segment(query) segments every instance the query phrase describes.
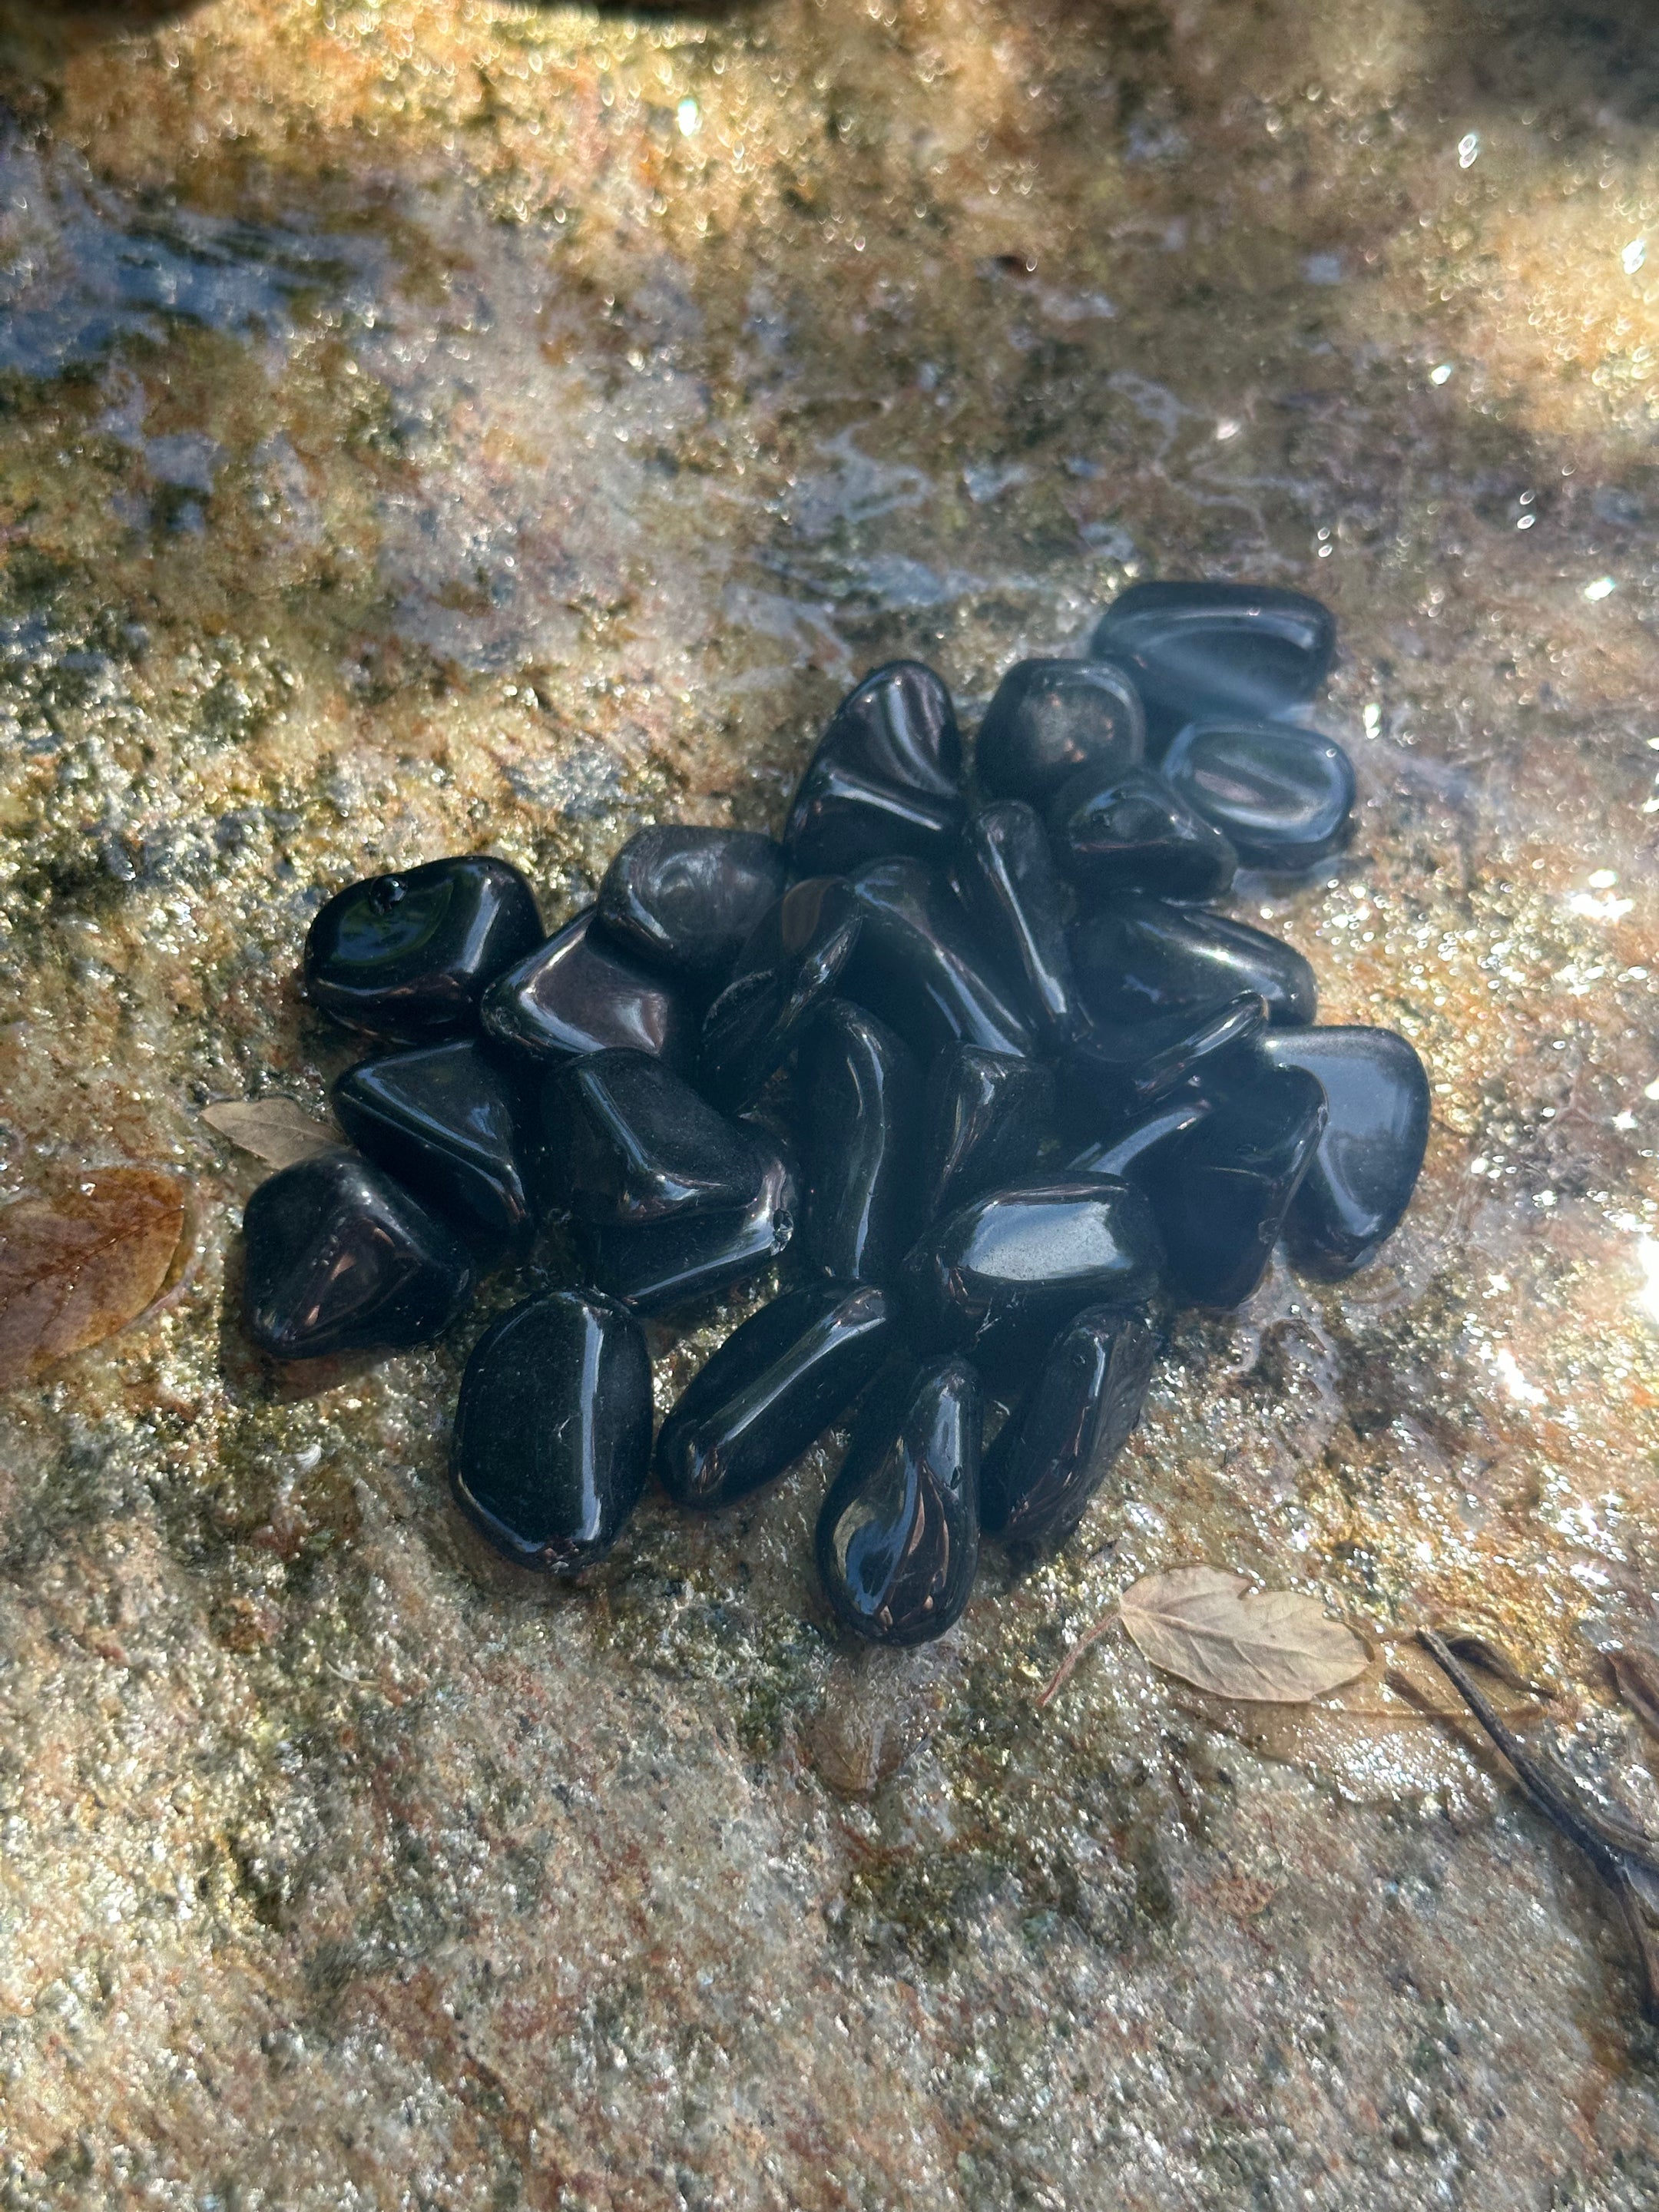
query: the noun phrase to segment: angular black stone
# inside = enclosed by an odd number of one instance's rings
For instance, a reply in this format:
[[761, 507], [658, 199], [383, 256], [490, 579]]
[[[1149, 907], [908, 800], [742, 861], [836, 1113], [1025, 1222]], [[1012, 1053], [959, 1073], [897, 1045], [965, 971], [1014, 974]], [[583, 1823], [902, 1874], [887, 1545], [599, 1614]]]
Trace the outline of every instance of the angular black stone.
[[466, 854], [354, 883], [328, 900], [313, 920], [305, 944], [304, 982], [307, 997], [337, 1019], [378, 1036], [415, 1044], [474, 1029], [480, 1000], [491, 981], [539, 943], [544, 933], [530, 885], [516, 868], [494, 857]]
[[629, 838], [611, 860], [599, 887], [596, 908], [605, 929], [616, 940], [646, 963], [708, 991], [723, 983], [750, 935], [787, 887], [787, 860], [780, 845], [763, 835], [732, 830], [665, 824], [644, 828]]
[[1017, 1007], [1011, 986], [997, 974], [945, 879], [918, 860], [901, 858], [871, 863], [852, 878], [863, 921], [857, 946], [848, 965], [843, 988], [848, 995], [878, 1012], [926, 1060], [953, 1042], [967, 1042], [993, 1051], [1029, 1054], [1036, 1047], [1032, 1030]]
[[861, 930], [861, 911], [850, 885], [837, 877], [814, 877], [794, 885], [771, 908], [745, 943], [726, 987], [708, 1010], [702, 1026], [698, 1079], [710, 1096], [734, 1109], [750, 1103], [804, 1036], [848, 963]]
[[550, 1073], [543, 1089], [541, 1110], [549, 1187], [580, 1223], [635, 1227], [692, 1213], [743, 1213], [757, 1201], [777, 1161], [776, 1149], [760, 1130], [723, 1115], [679, 1076], [647, 1054], [611, 1050], [586, 1056]]
[[1206, 711], [1240, 712], [1263, 718], [1280, 714], [1312, 697], [1328, 676], [1335, 651], [1335, 623], [1329, 611], [1304, 594], [1279, 587], [1233, 583], [1175, 581], [1137, 584], [1122, 592], [1104, 612], [1089, 641], [1091, 656], [1116, 658], [1130, 669], [1152, 720], [1172, 726]]
[[1213, 1103], [1199, 1090], [1188, 1084], [1150, 1108], [1125, 1120], [1109, 1120], [1106, 1134], [1092, 1138], [1069, 1158], [1064, 1172], [1068, 1176], [1106, 1176], [1133, 1180], [1157, 1174], [1170, 1145], [1211, 1113]]
[[944, 859], [963, 820], [961, 742], [949, 691], [935, 672], [919, 662], [896, 661], [873, 671], [843, 700], [823, 733], [794, 795], [783, 840], [795, 867], [810, 873], [848, 872], [867, 860], [896, 853]]
[[1053, 1344], [1030, 1400], [1007, 1420], [984, 1460], [981, 1498], [981, 1527], [1012, 1546], [1032, 1550], [1060, 1544], [1072, 1534], [1140, 1417], [1156, 1350], [1152, 1333], [1139, 1317], [1114, 1308], [1091, 1307], [1078, 1314]]
[[927, 1231], [905, 1262], [903, 1285], [911, 1322], [923, 1343], [960, 1346], [999, 1373], [1030, 1357], [1077, 1311], [1093, 1304], [1132, 1306], [1144, 1303], [1159, 1287], [1161, 1252], [1157, 1226], [1146, 1197], [1127, 1182], [1079, 1177], [1026, 1183], [981, 1194], [957, 1208]]
[[1209, 719], [1190, 724], [1176, 738], [1164, 760], [1162, 773], [1178, 794], [1228, 838], [1246, 866], [1289, 872], [1310, 866], [1328, 857], [1347, 842], [1356, 787], [1353, 769], [1346, 751], [1333, 740], [1291, 724]]
[[1071, 1039], [1080, 1020], [1067, 938], [1066, 895], [1056, 873], [1048, 837], [1035, 810], [1021, 800], [1002, 800], [981, 810], [968, 823], [951, 874], [952, 884], [999, 973], [1020, 994], [1022, 1008], [1047, 1048], [1058, 1048]]
[[526, 1188], [522, 1107], [514, 1085], [472, 1040], [459, 1040], [364, 1060], [342, 1075], [331, 1088], [332, 1106], [342, 1127], [361, 1151], [446, 1217], [479, 1249], [522, 1252], [534, 1233], [533, 1208]]
[[347, 1150], [317, 1155], [280, 1171], [257, 1187], [245, 1209], [246, 1270], [245, 1312], [249, 1332], [261, 1349], [277, 1359], [301, 1359], [342, 1352], [402, 1349], [431, 1341], [447, 1330], [473, 1290], [473, 1269], [465, 1246], [452, 1230], [382, 1170]]
[[776, 1479], [838, 1419], [879, 1369], [890, 1351], [895, 1328], [888, 1295], [873, 1285], [827, 1282], [787, 1291], [750, 1316], [723, 1343], [684, 1391], [663, 1425], [655, 1453], [659, 1478], [670, 1496], [684, 1505], [708, 1510], [728, 1504]]
[[936, 1054], [929, 1072], [926, 1095], [921, 1187], [923, 1219], [929, 1219], [988, 1188], [1018, 1182], [1033, 1168], [1054, 1118], [1055, 1095], [1053, 1071], [1043, 1062], [958, 1043]]
[[639, 1224], [577, 1221], [575, 1239], [592, 1278], [601, 1288], [641, 1312], [656, 1312], [690, 1303], [760, 1270], [784, 1250], [793, 1232], [797, 1204], [793, 1176], [781, 1156], [774, 1152], [768, 1159], [756, 1200], [739, 1210], [685, 1211]]
[[1049, 825], [1055, 856], [1074, 883], [1093, 895], [1144, 890], [1172, 900], [1201, 900], [1220, 896], [1231, 883], [1238, 859], [1229, 840], [1156, 774], [1138, 768], [1119, 777], [1086, 769], [1063, 786], [1050, 807]]
[[905, 1362], [889, 1372], [859, 1419], [846, 1459], [826, 1497], [817, 1525], [815, 1550], [822, 1587], [839, 1620], [857, 1633], [881, 1644], [906, 1647], [937, 1638], [958, 1620], [970, 1595], [978, 1559], [977, 1498], [982, 1422], [982, 1395], [972, 1367], [954, 1358], [915, 1369]]
[[819, 1017], [801, 1054], [797, 1089], [802, 1103], [800, 1136], [805, 1201], [800, 1243], [808, 1263], [842, 1280], [884, 1284], [891, 1279], [910, 1244], [920, 1217], [918, 1177], [922, 1095], [922, 1076], [908, 1048], [883, 1023], [848, 1000], [832, 1000]]
[[1409, 1042], [1395, 1032], [1366, 1027], [1334, 1027], [1289, 1033], [1265, 1040], [1261, 1050], [1274, 1066], [1302, 1068], [1319, 1080], [1328, 1102], [1328, 1117], [1316, 1153], [1285, 1218], [1285, 1236], [1291, 1260], [1303, 1273], [1324, 1280], [1337, 1280], [1364, 1266], [1396, 1227], [1408, 1204], [1423, 1162], [1429, 1130], [1431, 1091], [1423, 1063]]
[[1310, 1024], [1315, 1017], [1318, 995], [1313, 969], [1301, 953], [1261, 930], [1231, 918], [1173, 906], [1150, 896], [1125, 895], [1094, 910], [1073, 930], [1072, 951], [1081, 997], [1091, 1017], [1101, 1023], [1130, 1022], [1208, 1004], [1248, 989], [1262, 998], [1273, 1025]]
[[606, 1048], [650, 1052], [675, 1067], [687, 1063], [696, 1030], [684, 996], [665, 980], [605, 937], [591, 907], [491, 984], [482, 1002], [484, 1033], [523, 1060], [547, 1066]]
[[1147, 1184], [1167, 1251], [1169, 1287], [1180, 1298], [1197, 1304], [1229, 1308], [1247, 1299], [1260, 1283], [1297, 1188], [1313, 1161], [1328, 1114], [1320, 1081], [1300, 1066], [1275, 1066], [1257, 1057], [1216, 1102], [1215, 1110], [1167, 1150], [1158, 1176]]
[[1060, 1073], [1061, 1106], [1069, 1127], [1086, 1136], [1107, 1130], [1114, 1119], [1128, 1120], [1178, 1087], [1201, 1077], [1214, 1078], [1224, 1058], [1230, 1060], [1265, 1028], [1265, 1008], [1256, 994], [1244, 992], [1231, 999], [1124, 1024], [1096, 1024], [1086, 1031], [1062, 1063]]
[[642, 1330], [627, 1310], [591, 1291], [564, 1290], [531, 1299], [497, 1320], [474, 1348], [463, 1376], [452, 1449], [452, 1486], [460, 1510], [494, 1546], [520, 1565], [561, 1575], [573, 1575], [611, 1549], [643, 1491], [649, 1472], [653, 1411], [650, 1363]]
[[1144, 759], [1146, 726], [1140, 697], [1127, 672], [1104, 659], [1035, 659], [1018, 663], [1005, 673], [982, 722], [975, 743], [975, 763], [980, 786], [991, 796], [1023, 799], [1042, 811], [1065, 781], [1086, 765], [1112, 771], [1127, 770]]

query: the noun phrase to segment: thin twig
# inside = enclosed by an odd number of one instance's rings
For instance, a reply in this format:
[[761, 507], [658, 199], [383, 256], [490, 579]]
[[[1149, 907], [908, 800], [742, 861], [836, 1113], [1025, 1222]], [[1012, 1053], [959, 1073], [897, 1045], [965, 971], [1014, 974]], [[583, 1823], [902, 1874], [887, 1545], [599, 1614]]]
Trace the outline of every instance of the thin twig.
[[1089, 1649], [1115, 1626], [1119, 1617], [1115, 1605], [1101, 1620], [1097, 1622], [1073, 1645], [1051, 1678], [1036, 1703], [1036, 1711], [1042, 1711], [1064, 1686]]

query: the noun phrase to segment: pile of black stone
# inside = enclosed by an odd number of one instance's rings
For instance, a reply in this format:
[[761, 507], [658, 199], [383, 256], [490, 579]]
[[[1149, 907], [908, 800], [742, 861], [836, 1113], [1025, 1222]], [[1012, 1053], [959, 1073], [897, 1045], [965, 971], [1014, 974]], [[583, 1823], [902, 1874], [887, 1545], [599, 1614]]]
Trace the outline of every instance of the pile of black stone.
[[[429, 1341], [458, 1320], [482, 1265], [525, 1253], [542, 1219], [564, 1218], [586, 1279], [516, 1306], [477, 1342], [460, 1389], [452, 1472], [461, 1509], [507, 1556], [571, 1573], [615, 1543], [653, 1465], [653, 1383], [641, 1315], [680, 1314], [784, 1256], [793, 1281], [725, 1341], [682, 1395], [654, 1443], [659, 1481], [685, 1507], [722, 1507], [770, 1482], [856, 1406], [851, 1445], [818, 1518], [817, 1565], [836, 1615], [862, 1635], [900, 1644], [938, 1635], [966, 1604], [982, 1530], [1030, 1553], [1069, 1535], [1139, 1416], [1153, 1353], [1148, 1310], [1237, 1304], [1254, 1291], [1280, 1237], [1303, 1272], [1333, 1279], [1365, 1263], [1401, 1218], [1422, 1163], [1429, 1085], [1411, 1045], [1378, 1029], [1315, 1029], [1316, 980], [1301, 955], [1249, 924], [1211, 911], [1241, 865], [1284, 874], [1325, 861], [1347, 837], [1355, 785], [1342, 749], [1287, 717], [1317, 691], [1334, 651], [1331, 616], [1299, 593], [1236, 585], [1146, 584], [1126, 591], [1100, 621], [1085, 658], [1022, 661], [1005, 676], [978, 732], [971, 794], [950, 694], [928, 667], [899, 661], [870, 674], [837, 709], [799, 782], [781, 843], [753, 833], [665, 825], [641, 830], [615, 856], [594, 904], [545, 940], [529, 885], [499, 859], [458, 857], [350, 885], [318, 912], [306, 947], [307, 991], [339, 1020], [400, 1045], [340, 1078], [334, 1105], [352, 1144], [274, 1175], [246, 1207], [247, 1319], [259, 1345], [282, 1359]], [[981, 1465], [987, 1396], [1011, 1408]]]

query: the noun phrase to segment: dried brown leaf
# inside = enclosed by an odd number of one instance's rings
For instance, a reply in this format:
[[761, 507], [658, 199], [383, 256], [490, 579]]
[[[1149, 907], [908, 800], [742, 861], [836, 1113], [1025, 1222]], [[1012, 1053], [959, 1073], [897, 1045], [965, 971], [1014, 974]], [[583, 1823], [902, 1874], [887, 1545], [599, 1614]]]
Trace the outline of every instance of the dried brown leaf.
[[1119, 1610], [1124, 1626], [1142, 1653], [1158, 1668], [1200, 1688], [1222, 1697], [1279, 1703], [1304, 1703], [1358, 1676], [1370, 1663], [1366, 1647], [1353, 1632], [1326, 1614], [1317, 1599], [1294, 1592], [1252, 1590], [1246, 1577], [1204, 1566], [1192, 1566], [1144, 1577], [1121, 1595]]
[[0, 1387], [9, 1387], [36, 1376], [59, 1358], [102, 1340], [137, 1317], [161, 1291], [183, 1236], [185, 1212], [181, 1188], [169, 1176], [138, 1167], [89, 1171], [71, 1191], [52, 1200], [23, 1200], [0, 1210]]
[[202, 1120], [232, 1144], [279, 1170], [338, 1146], [343, 1141], [338, 1133], [305, 1112], [295, 1101], [279, 1096], [250, 1101], [218, 1103], [202, 1110]]

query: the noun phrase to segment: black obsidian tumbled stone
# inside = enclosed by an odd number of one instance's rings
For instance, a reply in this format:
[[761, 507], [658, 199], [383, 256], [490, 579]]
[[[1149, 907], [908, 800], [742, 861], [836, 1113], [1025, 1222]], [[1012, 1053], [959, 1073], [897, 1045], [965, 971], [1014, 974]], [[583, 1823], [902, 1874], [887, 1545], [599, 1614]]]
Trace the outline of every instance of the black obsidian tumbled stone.
[[1019, 994], [1023, 1010], [1047, 1048], [1058, 1048], [1071, 1039], [1080, 1019], [1067, 938], [1066, 902], [1042, 823], [1034, 810], [1022, 800], [1003, 800], [981, 810], [968, 823], [951, 873], [951, 883], [997, 969]]
[[598, 928], [596, 910], [590, 907], [495, 981], [483, 996], [482, 1018], [486, 1036], [523, 1061], [550, 1066], [579, 1055], [608, 1048], [634, 1049], [655, 1054], [672, 1066], [684, 1065], [690, 1054], [696, 1028], [684, 998], [660, 974], [647, 969]]
[[855, 948], [862, 926], [861, 908], [850, 885], [838, 877], [819, 876], [795, 884], [769, 909], [746, 941], [726, 987], [710, 1006], [702, 1025], [698, 1079], [709, 1096], [734, 1110], [750, 1103], [805, 1035], [817, 1013], [832, 994]]
[[1231, 884], [1238, 858], [1230, 841], [1160, 777], [1142, 768], [1108, 777], [1086, 769], [1064, 784], [1050, 807], [1049, 825], [1055, 854], [1066, 872], [1079, 887], [1095, 895], [1143, 890], [1172, 900], [1201, 900], [1219, 896]]
[[1311, 698], [1328, 675], [1335, 647], [1335, 623], [1329, 611], [1305, 594], [1279, 587], [1225, 582], [1174, 581], [1132, 585], [1108, 607], [1090, 639], [1091, 655], [1119, 659], [1130, 669], [1152, 719], [1171, 727], [1206, 711], [1240, 712], [1262, 718], [1280, 714]]
[[655, 1454], [658, 1475], [668, 1494], [683, 1505], [708, 1510], [731, 1504], [777, 1478], [841, 1416], [881, 1367], [891, 1347], [894, 1314], [887, 1294], [874, 1285], [830, 1281], [784, 1292], [744, 1322], [720, 1347], [684, 1391], [663, 1425]]
[[626, 1309], [592, 1291], [564, 1290], [532, 1299], [503, 1316], [479, 1340], [468, 1362], [461, 1386], [451, 1459], [453, 1492], [463, 1513], [498, 1550], [522, 1566], [568, 1577], [605, 1555], [612, 1547], [645, 1488], [649, 1469], [653, 1414], [650, 1363], [642, 1330]]
[[1104, 1133], [1095, 1136], [1071, 1156], [1064, 1171], [1069, 1176], [1107, 1176], [1137, 1181], [1158, 1173], [1171, 1144], [1212, 1111], [1212, 1101], [1189, 1083], [1151, 1106], [1124, 1119], [1107, 1121]]
[[1325, 860], [1347, 842], [1356, 787], [1353, 769], [1346, 751], [1333, 740], [1291, 724], [1209, 719], [1191, 723], [1178, 734], [1164, 757], [1162, 773], [1178, 794], [1228, 838], [1246, 865], [1273, 871], [1295, 871]]
[[858, 1420], [846, 1459], [826, 1497], [817, 1525], [815, 1549], [822, 1587], [838, 1620], [856, 1633], [881, 1644], [906, 1647], [937, 1638], [958, 1620], [970, 1595], [978, 1559], [977, 1504], [982, 1420], [982, 1394], [972, 1367], [957, 1358], [915, 1369], [900, 1363], [883, 1379]]
[[984, 1189], [1018, 1182], [1033, 1168], [1053, 1121], [1055, 1096], [1053, 1071], [1042, 1061], [957, 1043], [935, 1055], [927, 1079], [921, 1187], [925, 1219], [957, 1206]]
[[896, 853], [943, 859], [947, 855], [963, 820], [961, 742], [953, 707], [943, 679], [922, 663], [899, 660], [873, 671], [843, 700], [824, 732], [794, 795], [783, 842], [796, 868], [813, 873], [847, 872], [869, 859]]
[[1265, 1040], [1261, 1050], [1273, 1066], [1303, 1069], [1320, 1081], [1329, 1115], [1314, 1158], [1291, 1204], [1284, 1228], [1291, 1260], [1304, 1273], [1325, 1280], [1337, 1280], [1367, 1264], [1397, 1225], [1409, 1201], [1422, 1165], [1429, 1130], [1431, 1091], [1423, 1062], [1407, 1039], [1389, 1030], [1333, 1026], [1290, 1033]]
[[797, 1088], [801, 1103], [799, 1131], [805, 1199], [800, 1243], [807, 1261], [834, 1279], [882, 1284], [890, 1281], [911, 1243], [917, 1222], [922, 1076], [910, 1049], [886, 1025], [854, 1003], [833, 999], [819, 1017], [800, 1055]]
[[1017, 663], [1001, 679], [975, 740], [975, 763], [981, 788], [994, 797], [1024, 799], [1042, 811], [1065, 781], [1085, 766], [1108, 772], [1126, 771], [1143, 760], [1146, 744], [1146, 720], [1139, 696], [1127, 672], [1106, 659], [1035, 659]]
[[534, 1232], [534, 1216], [526, 1182], [521, 1105], [515, 1087], [474, 1041], [459, 1040], [365, 1060], [343, 1073], [332, 1086], [331, 1103], [343, 1128], [362, 1152], [448, 1218], [477, 1249], [522, 1251]]
[[783, 1252], [793, 1231], [798, 1201], [793, 1176], [781, 1154], [769, 1151], [755, 1198], [739, 1209], [684, 1210], [640, 1224], [576, 1220], [575, 1240], [593, 1279], [601, 1288], [646, 1314], [690, 1304], [758, 1271]]
[[1106, 1134], [1115, 1123], [1142, 1111], [1180, 1086], [1212, 1078], [1263, 1030], [1266, 1018], [1262, 1001], [1253, 993], [1243, 993], [1229, 1000], [1123, 1024], [1093, 1024], [1063, 1061], [1060, 1073], [1060, 1102], [1067, 1125], [1079, 1134]]
[[636, 831], [613, 858], [600, 885], [596, 906], [606, 933], [648, 964], [708, 990], [723, 982], [748, 938], [787, 885], [787, 861], [781, 847], [769, 837], [750, 831], [660, 823]]
[[493, 856], [467, 854], [352, 883], [319, 910], [307, 935], [303, 985], [311, 1001], [349, 1026], [404, 1042], [422, 1042], [474, 1028], [480, 999], [491, 981], [539, 943], [543, 932], [531, 887], [517, 869]]
[[1308, 960], [1286, 944], [1249, 924], [1143, 896], [1125, 895], [1092, 910], [1072, 932], [1072, 951], [1081, 997], [1090, 1015], [1102, 1023], [1127, 1023], [1204, 1005], [1249, 990], [1263, 999], [1272, 1024], [1293, 1025], [1312, 1023], [1318, 1003], [1316, 980]]
[[754, 1206], [777, 1161], [776, 1148], [760, 1130], [721, 1115], [685, 1081], [650, 1055], [627, 1050], [592, 1054], [550, 1073], [543, 1088], [541, 1110], [549, 1188], [582, 1224], [636, 1227], [679, 1216], [713, 1212], [738, 1214]]
[[1166, 1249], [1170, 1286], [1177, 1297], [1197, 1304], [1231, 1308], [1249, 1297], [1259, 1284], [1299, 1185], [1313, 1160], [1328, 1115], [1320, 1081], [1305, 1070], [1251, 1056], [1243, 1073], [1216, 1101], [1214, 1110], [1167, 1150], [1158, 1176], [1147, 1184]]
[[1030, 1054], [1036, 1045], [1032, 1030], [1015, 1003], [1012, 986], [997, 972], [945, 878], [916, 860], [894, 859], [869, 864], [852, 878], [862, 921], [858, 944], [846, 971], [844, 988], [850, 996], [875, 1011], [926, 1059], [957, 1040], [1004, 1053]]
[[249, 1332], [261, 1349], [277, 1359], [294, 1360], [343, 1352], [401, 1349], [431, 1341], [442, 1334], [460, 1312], [474, 1285], [467, 1249], [451, 1229], [380, 1169], [344, 1149], [306, 1159], [270, 1176], [253, 1192], [245, 1210], [246, 1271], [245, 1310]]
[[1077, 1314], [1053, 1344], [1029, 1400], [1006, 1424], [984, 1460], [981, 1481], [981, 1526], [1013, 1547], [1034, 1550], [1061, 1543], [1074, 1531], [1141, 1414], [1153, 1362], [1154, 1340], [1142, 1319], [1117, 1309], [1093, 1307]]

